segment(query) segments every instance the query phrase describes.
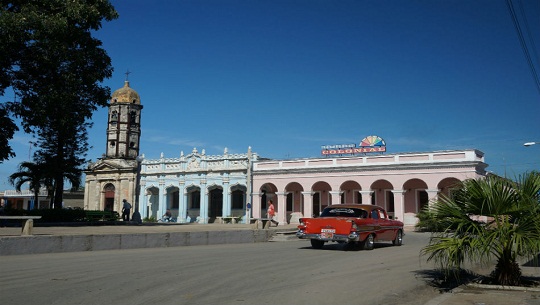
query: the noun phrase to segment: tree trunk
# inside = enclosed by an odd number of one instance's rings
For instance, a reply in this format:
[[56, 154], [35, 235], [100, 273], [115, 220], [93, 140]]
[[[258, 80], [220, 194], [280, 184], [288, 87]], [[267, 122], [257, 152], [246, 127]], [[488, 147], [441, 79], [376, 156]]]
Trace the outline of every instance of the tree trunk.
[[62, 209], [63, 207], [62, 200], [63, 202], [63, 191], [64, 183], [63, 176], [59, 178], [56, 178], [55, 185], [54, 204], [54, 208], [57, 209]]

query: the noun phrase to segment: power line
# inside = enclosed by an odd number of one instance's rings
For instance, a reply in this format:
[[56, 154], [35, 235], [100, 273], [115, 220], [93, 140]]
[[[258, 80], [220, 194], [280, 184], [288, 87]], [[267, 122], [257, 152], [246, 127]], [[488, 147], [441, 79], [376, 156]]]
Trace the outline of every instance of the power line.
[[[506, 2], [515, 28], [523, 51], [526, 58], [527, 63], [532, 74], [536, 86], [539, 93], [540, 93], [540, 80], [537, 73], [533, 63], [525, 40], [522, 32], [521, 27], [512, 3], [512, 0], [507, 0]], [[524, 21], [527, 17], [523, 14]], [[526, 21], [525, 22], [527, 25], [528, 30], [528, 25]]]

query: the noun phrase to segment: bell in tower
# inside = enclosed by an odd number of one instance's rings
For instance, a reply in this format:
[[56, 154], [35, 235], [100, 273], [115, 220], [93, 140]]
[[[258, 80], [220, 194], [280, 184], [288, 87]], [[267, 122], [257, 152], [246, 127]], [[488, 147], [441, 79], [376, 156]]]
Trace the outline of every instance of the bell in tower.
[[140, 102], [140, 95], [128, 85], [130, 81], [126, 80], [124, 86], [113, 93], [110, 101], [108, 118], [107, 139], [106, 152], [105, 157], [110, 158], [117, 159], [121, 158], [126, 159], [135, 159], [139, 154], [139, 146], [141, 130], [141, 126], [140, 122], [142, 106]]

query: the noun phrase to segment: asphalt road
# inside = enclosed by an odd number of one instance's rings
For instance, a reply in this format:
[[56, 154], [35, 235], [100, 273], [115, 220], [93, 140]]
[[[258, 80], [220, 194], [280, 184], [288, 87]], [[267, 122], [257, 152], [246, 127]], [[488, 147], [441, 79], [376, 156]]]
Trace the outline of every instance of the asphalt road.
[[300, 240], [249, 244], [193, 246], [184, 247], [25, 255], [0, 257], [0, 305], [34, 304], [65, 305], [86, 304], [255, 304], [423, 304], [438, 294], [437, 290], [426, 285], [420, 271], [434, 268], [418, 255], [420, 250], [428, 242], [429, 234], [410, 232], [404, 238], [404, 245], [396, 248], [389, 243], [377, 244], [374, 251], [346, 250], [341, 245], [333, 244], [319, 250], [311, 249], [309, 241]]

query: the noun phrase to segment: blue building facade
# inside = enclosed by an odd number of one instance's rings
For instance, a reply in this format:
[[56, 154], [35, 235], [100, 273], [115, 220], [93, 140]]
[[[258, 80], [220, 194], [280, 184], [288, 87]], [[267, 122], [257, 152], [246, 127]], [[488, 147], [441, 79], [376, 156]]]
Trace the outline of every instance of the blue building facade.
[[258, 155], [249, 148], [246, 154], [231, 154], [225, 149], [223, 155], [206, 155], [204, 148], [200, 153], [195, 147], [191, 153], [186, 155], [182, 151], [179, 158], [165, 158], [162, 153], [160, 159], [145, 159], [141, 161], [139, 204], [139, 208], [142, 218], [160, 220], [167, 210], [170, 210], [175, 221], [181, 223], [195, 222], [200, 223], [211, 223], [222, 217], [242, 217], [242, 222], [245, 222], [249, 214], [251, 187], [251, 171], [253, 162], [258, 160]]

